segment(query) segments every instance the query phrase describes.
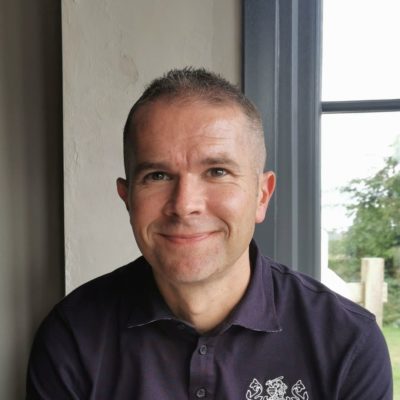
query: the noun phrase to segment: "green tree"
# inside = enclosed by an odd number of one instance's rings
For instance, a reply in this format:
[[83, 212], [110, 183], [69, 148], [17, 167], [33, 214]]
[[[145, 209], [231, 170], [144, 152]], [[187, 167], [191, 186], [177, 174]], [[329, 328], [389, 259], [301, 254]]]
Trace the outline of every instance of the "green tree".
[[383, 257], [385, 261], [385, 270], [388, 276], [395, 277], [399, 267], [400, 229], [400, 163], [395, 157], [388, 157], [383, 168], [370, 177], [353, 180], [341, 190], [351, 196], [351, 202], [346, 206], [349, 214], [353, 216], [353, 223], [345, 235], [345, 251], [348, 256], [358, 259], [362, 257]]
[[400, 326], [400, 177], [400, 140], [397, 144], [396, 156], [387, 158], [382, 168], [370, 177], [352, 180], [348, 185], [342, 188], [342, 192], [350, 196], [351, 201], [346, 205], [347, 211], [353, 218], [353, 222], [350, 228], [345, 232], [331, 233], [329, 266], [347, 281], [359, 281], [360, 261], [361, 257], [381, 257], [385, 259], [385, 279], [388, 284], [389, 292], [388, 302], [384, 306], [384, 325]]

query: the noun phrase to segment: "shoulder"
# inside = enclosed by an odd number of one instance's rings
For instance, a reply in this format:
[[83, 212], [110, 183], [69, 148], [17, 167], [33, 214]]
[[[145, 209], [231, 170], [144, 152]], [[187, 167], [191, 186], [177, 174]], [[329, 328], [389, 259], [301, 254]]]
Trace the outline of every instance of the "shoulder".
[[80, 325], [80, 321], [85, 326], [90, 320], [94, 325], [96, 320], [99, 324], [112, 314], [115, 317], [126, 318], [130, 311], [130, 307], [141, 299], [148, 286], [152, 284], [152, 276], [151, 269], [142, 256], [134, 261], [111, 272], [96, 278], [82, 285], [71, 292], [53, 308], [53, 313], [57, 314], [63, 319], [70, 321], [75, 325]]
[[128, 264], [118, 268], [111, 272], [93, 279], [81, 285], [65, 297], [63, 301], [72, 301], [77, 298], [89, 296], [104, 295], [104, 290], [111, 294], [115, 294], [123, 292], [127, 290], [138, 289], [142, 288], [144, 283], [152, 277], [151, 270], [149, 265], [143, 257], [140, 257]]
[[126, 326], [130, 305], [138, 300], [146, 289], [146, 282], [151, 282], [151, 272], [143, 258], [139, 259], [110, 273], [97, 278], [84, 284], [72, 292], [56, 305], [44, 320], [36, 333], [29, 361], [27, 385], [30, 396], [37, 398], [39, 393], [51, 393], [47, 398], [90, 398], [89, 391], [93, 383], [91, 377], [95, 375], [106, 343], [108, 348], [115, 349], [118, 343], [118, 336], [122, 327]]
[[359, 327], [359, 329], [364, 329], [366, 325], [375, 324], [375, 316], [367, 310], [361, 306], [334, 292], [317, 280], [305, 274], [295, 271], [284, 265], [273, 261], [267, 257], [263, 257], [263, 265], [271, 270], [277, 308], [281, 307], [286, 308], [289, 302], [297, 306], [291, 308], [300, 315], [311, 313], [320, 324], [324, 322], [330, 323], [342, 324], [349, 327]]
[[[341, 382], [343, 398], [390, 398], [391, 384], [391, 369], [387, 347], [382, 333], [376, 322], [374, 315], [362, 307], [334, 292], [318, 281], [304, 274], [294, 271], [283, 265], [263, 257], [263, 266], [266, 272], [270, 271], [274, 293], [276, 312], [286, 335], [296, 337], [296, 343], [308, 343], [307, 348], [314, 349], [322, 360], [328, 360], [340, 370], [339, 378]], [[373, 385], [372, 382], [379, 382], [381, 385]], [[357, 396], [363, 392], [365, 396]]]

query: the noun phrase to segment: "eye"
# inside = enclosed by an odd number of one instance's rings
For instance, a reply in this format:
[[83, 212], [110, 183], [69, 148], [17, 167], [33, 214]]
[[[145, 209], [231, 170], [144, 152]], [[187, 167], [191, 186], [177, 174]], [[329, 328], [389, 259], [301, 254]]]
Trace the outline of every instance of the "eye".
[[212, 177], [222, 177], [226, 175], [227, 175], [227, 173], [226, 169], [222, 168], [211, 168], [208, 172], [208, 174]]
[[170, 177], [165, 173], [160, 171], [156, 171], [146, 175], [144, 179], [146, 181], [161, 181], [170, 180]]

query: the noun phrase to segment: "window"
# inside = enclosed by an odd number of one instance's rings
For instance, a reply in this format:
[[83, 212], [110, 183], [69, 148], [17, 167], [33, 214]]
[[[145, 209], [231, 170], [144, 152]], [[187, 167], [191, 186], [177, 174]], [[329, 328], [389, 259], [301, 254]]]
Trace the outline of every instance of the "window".
[[[322, 115], [321, 120], [321, 146], [322, 268], [330, 268], [347, 281], [356, 281], [360, 280], [361, 257], [380, 257], [385, 259], [385, 276], [389, 283], [389, 291], [393, 292], [395, 281], [400, 279], [400, 213], [396, 210], [400, 209], [400, 167], [400, 52], [396, 51], [400, 28], [397, 20], [400, 13], [400, 3], [396, 0], [325, 0], [323, 7]], [[400, 321], [400, 311], [391, 310], [388, 303], [384, 319], [386, 323]]]

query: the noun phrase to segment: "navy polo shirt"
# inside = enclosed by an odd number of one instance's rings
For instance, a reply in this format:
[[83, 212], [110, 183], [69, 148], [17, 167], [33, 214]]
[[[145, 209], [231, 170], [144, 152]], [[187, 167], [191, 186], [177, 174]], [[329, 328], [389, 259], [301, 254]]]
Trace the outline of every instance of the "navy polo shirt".
[[391, 370], [386, 344], [372, 314], [331, 291], [315, 280], [293, 271], [262, 256], [253, 242], [251, 249], [252, 277], [247, 291], [239, 304], [222, 324], [208, 334], [200, 335], [189, 325], [174, 316], [159, 293], [149, 265], [142, 257], [128, 265], [88, 283], [75, 290], [56, 306], [42, 324], [36, 336], [28, 368], [27, 399], [61, 400], [65, 399], [168, 400], [207, 399], [230, 400], [362, 400], [392, 399]]

